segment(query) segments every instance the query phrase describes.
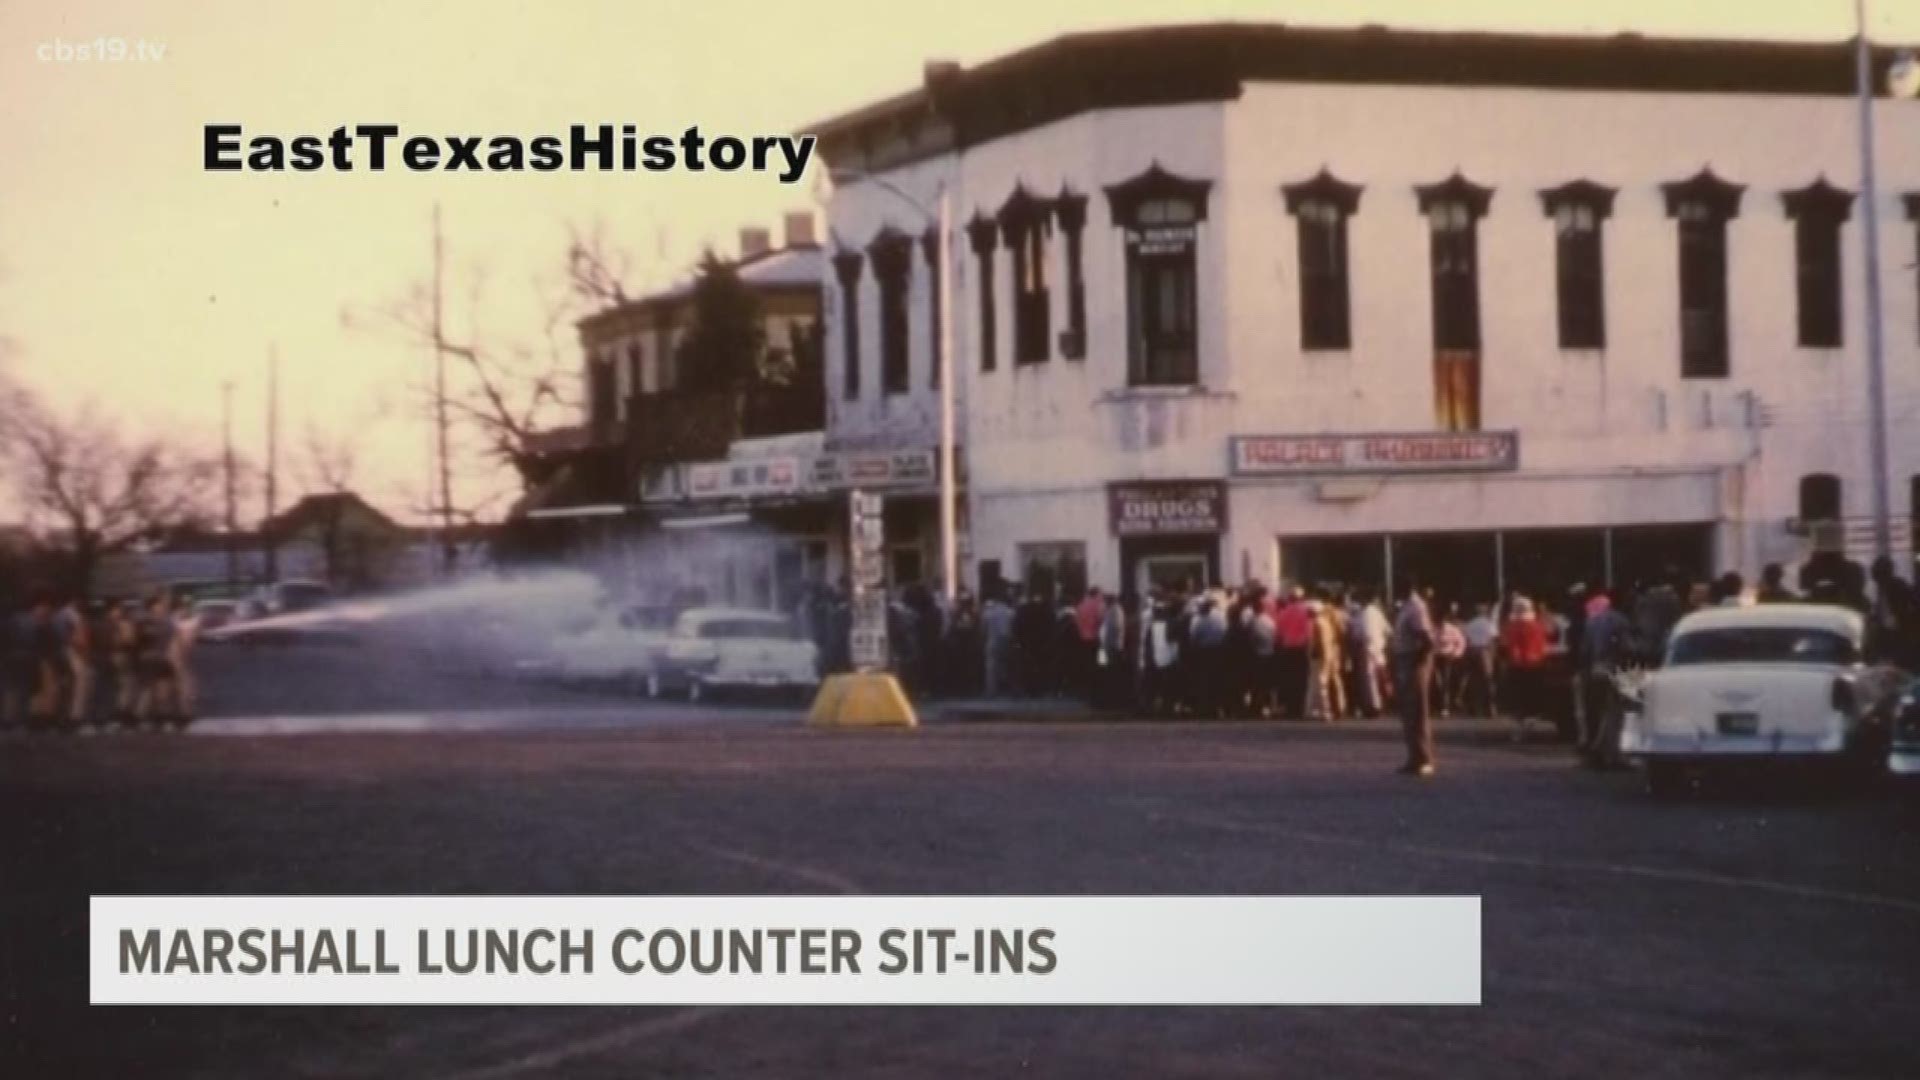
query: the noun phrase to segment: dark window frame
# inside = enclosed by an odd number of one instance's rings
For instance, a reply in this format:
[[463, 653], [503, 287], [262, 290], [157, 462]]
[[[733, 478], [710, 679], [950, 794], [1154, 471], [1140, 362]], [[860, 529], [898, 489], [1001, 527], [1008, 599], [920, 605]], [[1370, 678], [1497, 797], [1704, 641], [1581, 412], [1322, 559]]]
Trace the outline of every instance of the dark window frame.
[[1676, 221], [1679, 274], [1679, 335], [1682, 379], [1724, 379], [1730, 377], [1731, 341], [1728, 223], [1737, 217], [1745, 186], [1724, 181], [1706, 168], [1690, 179], [1662, 184], [1669, 216]]
[[941, 349], [942, 345], [941, 292], [946, 269], [941, 262], [941, 250], [939, 230], [937, 226], [928, 228], [921, 238], [923, 256], [928, 272], [927, 306], [929, 335], [929, 389], [939, 389], [941, 382]]
[[1797, 516], [1801, 522], [1836, 522], [1844, 519], [1844, 484], [1839, 476], [1829, 473], [1804, 474], [1799, 480], [1797, 494]]
[[967, 227], [968, 235], [978, 264], [977, 285], [979, 332], [979, 359], [981, 372], [993, 372], [997, 366], [997, 321], [994, 291], [993, 254], [997, 242], [998, 228], [992, 220], [981, 214], [977, 214]]
[[843, 397], [848, 400], [858, 400], [861, 394], [858, 288], [864, 259], [859, 251], [843, 250], [832, 258], [841, 293], [842, 389]]
[[1823, 175], [1804, 188], [1781, 193], [1784, 212], [1794, 223], [1795, 245], [1796, 340], [1800, 348], [1835, 349], [1844, 346], [1843, 265], [1842, 227], [1850, 217], [1854, 193], [1832, 186]]
[[1083, 360], [1086, 356], [1087, 317], [1086, 313], [1083, 232], [1085, 223], [1086, 197], [1063, 187], [1061, 194], [1054, 200], [1054, 213], [1064, 241], [1066, 261], [1066, 278], [1067, 324], [1059, 338], [1059, 352], [1066, 360]]
[[1603, 350], [1606, 346], [1606, 322], [1604, 245], [1605, 223], [1611, 214], [1616, 188], [1581, 179], [1540, 191], [1544, 214], [1555, 223], [1555, 273], [1558, 344], [1561, 350]]
[[1128, 335], [1127, 382], [1130, 387], [1199, 387], [1200, 337], [1199, 333], [1198, 264], [1199, 226], [1206, 221], [1212, 181], [1177, 176], [1155, 162], [1143, 173], [1105, 189], [1113, 222], [1126, 236], [1126, 304]]
[[1051, 358], [1051, 293], [1048, 280], [1049, 238], [1053, 230], [1051, 202], [1036, 198], [1018, 183], [997, 214], [1001, 238], [1010, 258], [1013, 328], [1013, 361], [1016, 366], [1042, 363]]
[[1323, 167], [1312, 179], [1281, 187], [1288, 212], [1296, 218], [1299, 295], [1300, 340], [1303, 351], [1350, 351], [1352, 347], [1351, 294], [1351, 266], [1348, 223], [1357, 210], [1362, 187], [1339, 180]]
[[877, 287], [879, 324], [880, 386], [882, 395], [897, 395], [909, 392], [911, 385], [911, 346], [909, 304], [912, 261], [912, 242], [906, 235], [889, 227], [882, 230], [869, 246], [868, 255]]
[[[1915, 267], [1916, 327], [1920, 330], [1920, 191], [1910, 191], [1902, 195], [1902, 201], [1909, 221], [1915, 223]], [[1920, 511], [1915, 515], [1920, 517]]]
[[1444, 181], [1416, 187], [1418, 209], [1427, 218], [1434, 346], [1437, 352], [1479, 351], [1482, 345], [1478, 244], [1478, 225], [1489, 209], [1493, 189], [1470, 182], [1457, 171]]

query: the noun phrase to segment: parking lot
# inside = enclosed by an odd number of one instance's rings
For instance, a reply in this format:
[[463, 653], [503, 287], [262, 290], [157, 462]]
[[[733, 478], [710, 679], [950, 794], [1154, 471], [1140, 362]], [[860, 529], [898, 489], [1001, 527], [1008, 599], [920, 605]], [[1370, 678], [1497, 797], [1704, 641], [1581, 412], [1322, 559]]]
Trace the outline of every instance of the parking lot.
[[[259, 1075], [263, 1062], [289, 1076], [988, 1075], [1709, 1075], [1914, 1075], [1920, 1064], [1905, 1012], [1920, 993], [1920, 812], [1885, 792], [1776, 794], [1750, 785], [1668, 805], [1647, 800], [1634, 776], [1579, 772], [1557, 746], [1512, 747], [1481, 724], [1446, 728], [1441, 775], [1424, 783], [1391, 775], [1398, 738], [1388, 727], [1120, 722], [936, 724], [914, 732], [809, 732], [789, 712], [612, 706], [604, 722], [404, 733], [12, 739], [0, 747], [0, 862], [4, 867], [5, 1075]], [[1468, 893], [1485, 897], [1485, 1005], [1470, 1009], [87, 1009], [83, 928], [89, 893]], [[530, 716], [566, 708], [533, 696], [517, 704]]]

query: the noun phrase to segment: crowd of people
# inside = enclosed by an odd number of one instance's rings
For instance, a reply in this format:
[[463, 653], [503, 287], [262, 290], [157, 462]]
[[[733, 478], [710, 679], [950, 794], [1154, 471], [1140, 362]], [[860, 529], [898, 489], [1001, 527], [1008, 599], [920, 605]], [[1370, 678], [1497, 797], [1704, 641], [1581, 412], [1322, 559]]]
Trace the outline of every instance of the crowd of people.
[[[1869, 658], [1920, 671], [1920, 610], [1913, 587], [1883, 558], [1868, 571], [1836, 554], [1821, 554], [1802, 566], [1794, 589], [1783, 567], [1771, 564], [1752, 588], [1737, 572], [1697, 581], [1674, 569], [1624, 590], [1581, 584], [1510, 591], [1502, 598], [1445, 597], [1411, 579], [1401, 581], [1391, 597], [1376, 588], [1172, 586], [1142, 596], [1000, 585], [979, 602], [963, 589], [950, 605], [934, 589], [911, 585], [890, 598], [889, 631], [895, 670], [916, 695], [1073, 696], [1097, 707], [1171, 717], [1296, 719], [1326, 722], [1398, 714], [1408, 727], [1408, 772], [1432, 771], [1431, 716], [1460, 715], [1511, 720], [1516, 742], [1527, 738], [1540, 722], [1568, 737], [1585, 764], [1598, 769], [1620, 768], [1615, 673], [1623, 668], [1659, 666], [1674, 624], [1686, 613], [1710, 605], [1804, 601], [1853, 607], [1867, 620]], [[819, 641], [828, 670], [847, 670], [846, 602], [823, 589], [803, 604], [802, 619]]]
[[36, 730], [95, 730], [113, 725], [183, 727], [195, 714], [198, 693], [191, 659], [199, 624], [188, 601], [160, 592], [143, 602], [93, 603], [37, 589], [19, 606], [0, 605], [0, 727]]

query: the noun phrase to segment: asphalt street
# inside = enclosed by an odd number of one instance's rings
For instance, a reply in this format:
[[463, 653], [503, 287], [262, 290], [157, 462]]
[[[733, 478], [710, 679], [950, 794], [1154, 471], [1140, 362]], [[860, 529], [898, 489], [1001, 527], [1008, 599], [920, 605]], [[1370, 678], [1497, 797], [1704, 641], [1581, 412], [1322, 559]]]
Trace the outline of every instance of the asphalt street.
[[[1467, 724], [1446, 729], [1441, 774], [1426, 783], [1395, 776], [1397, 738], [1387, 727], [1127, 722], [940, 724], [905, 733], [804, 730], [790, 711], [651, 707], [673, 722], [454, 730], [11, 738], [0, 743], [0, 1076], [1090, 1076], [1920, 1076], [1920, 809], [1880, 789], [1850, 793], [1732, 786], [1669, 805], [1647, 800], [1633, 775], [1583, 773], [1555, 746], [1514, 747]], [[1005, 893], [1474, 894], [1484, 897], [1485, 1004], [1446, 1009], [416, 1008], [88, 1008], [84, 907], [89, 893], [881, 894]]]

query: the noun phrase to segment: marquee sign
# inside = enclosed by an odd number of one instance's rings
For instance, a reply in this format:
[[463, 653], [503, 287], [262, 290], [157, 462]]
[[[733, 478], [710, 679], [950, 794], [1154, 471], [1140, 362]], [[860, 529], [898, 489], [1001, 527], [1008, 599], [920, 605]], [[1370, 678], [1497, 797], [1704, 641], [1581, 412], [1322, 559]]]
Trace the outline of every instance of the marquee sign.
[[697, 499], [761, 496], [794, 492], [799, 487], [801, 471], [794, 458], [773, 458], [761, 460], [733, 462], [705, 462], [686, 465], [686, 489], [688, 496]]
[[1226, 486], [1221, 480], [1119, 482], [1108, 485], [1110, 532], [1119, 537], [1186, 535], [1212, 535], [1224, 531], [1226, 522]]
[[1238, 476], [1433, 473], [1501, 471], [1517, 469], [1520, 461], [1517, 431], [1449, 432], [1247, 436], [1230, 439], [1230, 468]]

